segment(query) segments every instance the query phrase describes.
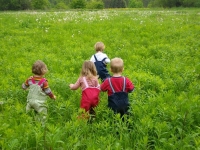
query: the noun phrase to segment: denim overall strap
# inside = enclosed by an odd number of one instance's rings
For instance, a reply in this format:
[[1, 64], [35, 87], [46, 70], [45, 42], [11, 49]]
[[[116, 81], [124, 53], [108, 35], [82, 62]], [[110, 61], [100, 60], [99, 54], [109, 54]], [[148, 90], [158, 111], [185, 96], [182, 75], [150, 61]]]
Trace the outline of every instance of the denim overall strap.
[[[96, 63], [98, 61], [95, 55], [94, 56]], [[101, 60], [102, 61], [103, 61], [108, 57], [106, 57]]]
[[96, 63], [98, 61], [95, 55], [94, 56]]
[[106, 57], [102, 59], [102, 62], [106, 60], [104, 59], [108, 59]]
[[123, 77], [124, 81], [123, 88], [123, 92], [125, 92], [125, 88], [126, 82], [125, 77]]
[[[115, 91], [112, 85], [110, 78], [108, 78], [109, 84], [111, 88], [113, 93], [115, 93]], [[124, 80], [123, 85], [123, 92], [125, 92], [125, 88], [126, 82], [125, 77], [123, 77], [123, 82]]]
[[110, 78], [108, 78], [109, 83], [113, 93], [115, 93], [115, 91], [112, 85]]

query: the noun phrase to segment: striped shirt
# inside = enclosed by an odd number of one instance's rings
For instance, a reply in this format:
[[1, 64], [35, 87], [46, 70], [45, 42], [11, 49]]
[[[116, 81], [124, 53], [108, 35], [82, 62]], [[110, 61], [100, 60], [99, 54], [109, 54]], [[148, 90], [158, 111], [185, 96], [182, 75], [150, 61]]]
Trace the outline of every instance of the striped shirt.
[[[76, 90], [80, 87], [82, 91], [86, 88], [86, 86], [84, 82], [83, 77], [79, 77], [76, 82], [73, 86], [74, 87], [71, 87], [72, 90]], [[91, 79], [89, 79], [86, 77], [85, 76], [86, 80], [86, 81], [89, 87], [100, 87], [100, 86], [98, 82], [98, 78], [95, 77]]]
[[[22, 84], [22, 87], [25, 91], [30, 85], [34, 84], [32, 82], [32, 77], [37, 85], [39, 82], [42, 78], [43, 77], [38, 77], [32, 76], [30, 77]], [[47, 80], [41, 84], [41, 87], [44, 92], [45, 93], [51, 98], [53, 99], [54, 97], [54, 95], [51, 90], [48, 84], [48, 81]]]

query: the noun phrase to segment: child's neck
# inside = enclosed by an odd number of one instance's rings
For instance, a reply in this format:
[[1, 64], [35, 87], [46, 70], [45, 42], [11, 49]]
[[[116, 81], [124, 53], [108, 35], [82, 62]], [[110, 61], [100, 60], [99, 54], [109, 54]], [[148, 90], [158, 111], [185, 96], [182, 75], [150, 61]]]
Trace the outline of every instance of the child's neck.
[[36, 75], [35, 73], [34, 77], [37, 77], [42, 78], [44, 76], [42, 75]]
[[121, 73], [115, 73], [114, 72], [113, 77], [120, 77], [121, 75]]

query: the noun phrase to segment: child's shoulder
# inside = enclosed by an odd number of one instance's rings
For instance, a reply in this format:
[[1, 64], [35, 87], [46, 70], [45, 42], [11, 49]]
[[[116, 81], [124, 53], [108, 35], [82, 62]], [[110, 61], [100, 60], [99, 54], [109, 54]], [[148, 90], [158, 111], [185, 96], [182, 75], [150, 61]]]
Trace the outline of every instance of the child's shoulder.
[[82, 79], [85, 78], [87, 80], [97, 80], [98, 82], [98, 76], [83, 76]]
[[94, 54], [98, 56], [99, 55], [106, 55], [106, 53], [100, 51], [98, 52], [97, 52]]
[[125, 78], [127, 83], [129, 84], [133, 84], [130, 78], [126, 77]]
[[132, 80], [128, 77], [123, 76], [126, 77], [124, 78], [131, 81]]
[[29, 76], [27, 79], [27, 81], [34, 79], [33, 78], [33, 76]]
[[34, 81], [32, 80], [37, 81], [39, 82], [39, 81], [43, 82], [47, 82], [49, 81], [45, 78], [43, 77], [39, 77], [32, 76], [28, 77], [27, 81], [28, 80], [29, 81]]

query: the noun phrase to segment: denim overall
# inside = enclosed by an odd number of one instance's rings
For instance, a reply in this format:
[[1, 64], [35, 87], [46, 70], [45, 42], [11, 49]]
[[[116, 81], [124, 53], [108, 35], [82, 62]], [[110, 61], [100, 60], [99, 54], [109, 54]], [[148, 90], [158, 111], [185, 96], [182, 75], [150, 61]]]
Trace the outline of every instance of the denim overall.
[[109, 96], [108, 97], [108, 107], [112, 109], [114, 112], [115, 113], [120, 113], [121, 118], [124, 114], [128, 114], [129, 105], [128, 94], [129, 93], [125, 92], [126, 82], [125, 77], [123, 77], [124, 80], [123, 87], [122, 91], [118, 92], [115, 92], [115, 91], [112, 85], [110, 78], [108, 78], [109, 84], [112, 90], [113, 94]]
[[105, 58], [100, 61], [99, 62], [94, 54], [95, 61], [97, 62], [94, 62], [95, 65], [100, 79], [103, 81], [107, 78], [110, 77], [108, 70], [106, 68], [106, 64], [104, 62], [106, 58]]

